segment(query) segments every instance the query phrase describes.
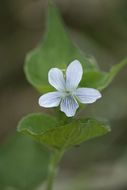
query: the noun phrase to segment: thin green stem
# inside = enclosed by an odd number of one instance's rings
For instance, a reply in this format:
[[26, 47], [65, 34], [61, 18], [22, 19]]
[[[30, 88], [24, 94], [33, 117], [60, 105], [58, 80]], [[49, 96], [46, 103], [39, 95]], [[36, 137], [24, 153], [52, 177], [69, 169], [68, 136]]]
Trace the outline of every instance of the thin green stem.
[[56, 150], [55, 149], [52, 153], [50, 162], [49, 166], [49, 170], [48, 177], [47, 186], [46, 190], [52, 190], [53, 186], [53, 184], [56, 172], [57, 167], [64, 153], [64, 151]]

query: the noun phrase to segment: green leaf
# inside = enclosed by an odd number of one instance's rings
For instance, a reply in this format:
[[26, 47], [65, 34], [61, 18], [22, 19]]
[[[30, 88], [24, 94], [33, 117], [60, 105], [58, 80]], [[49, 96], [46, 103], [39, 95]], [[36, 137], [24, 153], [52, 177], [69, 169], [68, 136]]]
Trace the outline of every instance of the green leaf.
[[48, 169], [49, 154], [42, 146], [37, 143], [31, 138], [21, 134], [17, 133], [15, 134], [14, 134], [7, 140], [2, 144], [0, 151], [0, 190], [10, 189], [27, 190], [33, 190], [39, 185], [43, 183], [46, 178]]
[[[79, 144], [84, 141], [95, 137], [98, 136], [105, 134], [110, 131], [110, 130], [109, 126], [106, 125], [93, 119], [85, 119], [75, 120], [72, 122], [66, 125], [52, 128], [48, 128], [48, 130], [45, 130], [45, 125], [43, 131], [43, 124], [38, 126], [34, 123], [31, 127], [31, 122], [28, 118], [28, 121], [22, 120], [24, 121], [21, 121], [19, 126], [18, 129], [19, 131], [30, 135], [34, 138], [36, 139], [43, 144], [49, 147], [51, 147], [59, 149], [65, 149], [75, 145]], [[36, 128], [42, 127], [41, 128], [39, 134]], [[24, 129], [24, 123], [25, 121], [25, 126], [27, 122], [27, 125]]]
[[111, 83], [113, 79], [122, 67], [126, 65], [127, 63], [127, 59], [122, 60], [124, 61], [120, 61], [122, 62], [112, 67], [109, 73], [104, 72], [90, 71], [86, 72], [84, 75], [84, 77], [81, 82], [81, 86], [83, 87], [87, 87], [94, 88], [100, 90], [104, 89], [105, 88]]
[[[19, 128], [17, 128], [19, 132], [22, 131], [26, 131], [31, 134], [37, 134], [35, 135], [41, 134], [48, 130], [49, 130], [58, 126], [57, 122], [55, 118], [51, 116], [42, 114], [31, 114], [25, 117], [19, 122], [18, 127]], [[33, 130], [34, 128], [34, 132]]]
[[41, 46], [38, 47], [30, 53], [28, 55], [26, 59], [25, 69], [25, 73], [27, 78], [29, 82], [41, 92], [47, 92], [52, 90], [52, 87], [49, 85], [48, 80], [48, 71], [53, 67], [57, 67], [62, 69], [66, 69], [67, 65], [74, 60], [77, 59], [81, 62], [85, 71], [88, 70], [97, 70], [97, 65], [93, 62], [90, 60], [85, 58], [83, 54], [75, 47], [70, 39], [67, 34], [65, 30], [64, 26], [58, 13], [53, 3], [49, 3], [48, 10], [47, 20], [47, 24], [44, 41], [39, 45]]

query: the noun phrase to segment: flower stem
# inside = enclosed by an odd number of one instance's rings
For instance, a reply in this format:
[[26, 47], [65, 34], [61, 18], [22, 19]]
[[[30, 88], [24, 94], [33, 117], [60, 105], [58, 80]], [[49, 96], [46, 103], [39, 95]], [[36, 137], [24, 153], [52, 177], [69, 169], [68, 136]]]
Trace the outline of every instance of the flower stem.
[[64, 151], [56, 150], [55, 149], [52, 153], [50, 162], [49, 166], [49, 170], [48, 177], [47, 186], [46, 190], [52, 190], [53, 186], [54, 178], [55, 178], [56, 170], [60, 160], [61, 160], [62, 157], [64, 153]]

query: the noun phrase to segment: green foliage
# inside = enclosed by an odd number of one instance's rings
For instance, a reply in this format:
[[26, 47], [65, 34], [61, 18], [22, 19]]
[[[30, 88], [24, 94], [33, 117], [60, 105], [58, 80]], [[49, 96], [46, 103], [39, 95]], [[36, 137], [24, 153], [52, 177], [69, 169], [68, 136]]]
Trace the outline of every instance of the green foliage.
[[124, 61], [120, 61], [122, 62], [112, 67], [109, 73], [97, 71], [89, 71], [85, 72], [84, 78], [83, 78], [81, 82], [81, 86], [89, 87], [94, 88], [100, 90], [101, 90], [107, 87], [111, 82], [121, 68], [126, 64], [127, 64], [127, 59], [122, 60]]
[[25, 117], [19, 122], [18, 127], [18, 131], [23, 130], [21, 131], [25, 130], [24, 131], [26, 130], [32, 134], [33, 128], [34, 128], [33, 136], [35, 134], [40, 134], [45, 132], [46, 131], [56, 127], [58, 125], [57, 122], [55, 118], [47, 115], [41, 114], [31, 114]]
[[75, 47], [70, 39], [67, 34], [65, 30], [64, 26], [58, 13], [55, 7], [51, 2], [48, 7], [47, 24], [46, 28], [45, 37], [44, 39], [39, 46], [29, 53], [26, 60], [25, 69], [25, 73], [28, 80], [32, 85], [42, 93], [53, 91], [53, 87], [50, 86], [48, 82], [48, 71], [53, 67], [57, 67], [62, 69], [66, 69], [67, 65], [72, 61], [76, 59], [78, 59], [82, 64], [84, 71], [84, 76], [81, 83], [81, 86], [86, 87], [90, 87], [95, 88], [101, 90], [108, 86], [114, 77], [120, 69], [122, 67], [127, 63], [127, 59], [123, 60], [120, 64], [113, 66], [109, 73], [101, 72], [98, 68], [96, 64], [96, 63], [91, 60], [85, 58], [83, 54], [79, 51], [79, 49]]
[[[112, 67], [109, 73], [101, 72], [95, 62], [86, 58], [74, 45], [66, 33], [64, 26], [55, 7], [52, 3], [49, 3], [48, 10], [46, 31], [44, 39], [37, 48], [36, 48], [27, 55], [25, 67], [25, 73], [28, 80], [34, 87], [42, 93], [53, 91], [53, 87], [50, 86], [48, 82], [48, 72], [52, 67], [57, 67], [65, 70], [69, 63], [76, 59], [80, 61], [83, 67], [84, 75], [80, 84], [81, 87], [89, 87], [101, 90], [107, 87], [120, 69], [127, 63], [127, 59], [124, 60], [119, 64]], [[64, 116], [56, 112], [57, 118], [42, 114], [32, 114], [25, 117], [18, 123], [18, 131], [27, 134], [42, 144], [55, 150], [58, 154], [53, 160], [54, 161], [49, 168], [49, 177], [52, 182], [55, 168], [61, 158], [60, 153], [71, 147], [78, 145], [85, 141], [105, 134], [110, 131], [110, 127], [106, 124], [90, 118], [84, 119], [67, 119], [65, 115]], [[48, 155], [46, 151], [39, 146], [41, 145], [36, 146], [36, 142], [34, 142], [30, 139], [22, 136], [15, 136], [13, 141], [9, 141], [8, 145], [4, 147], [0, 153], [0, 189], [4, 190], [4, 187], [13, 187], [25, 190], [33, 190], [39, 183], [45, 179], [47, 170]]]
[[78, 59], [82, 64], [85, 71], [88, 70], [97, 70], [97, 65], [88, 59], [85, 58], [81, 53], [73, 44], [66, 32], [62, 22], [55, 7], [52, 3], [50, 3], [48, 9], [47, 21], [47, 25], [44, 39], [40, 46], [38, 47], [30, 53], [28, 55], [26, 60], [25, 69], [25, 73], [29, 82], [41, 92], [47, 92], [52, 90], [52, 87], [49, 85], [48, 80], [48, 71], [53, 67], [57, 67], [62, 69], [66, 69], [67, 65], [72, 61], [76, 59]]
[[[84, 75], [82, 80], [80, 84], [83, 87], [90, 87], [95, 88], [101, 90], [108, 86], [114, 77], [121, 68], [127, 63], [127, 58], [120, 63], [112, 67], [109, 73], [101, 72], [95, 63], [85, 58], [80, 52], [73, 44], [67, 34], [65, 30], [62, 22], [54, 5], [51, 2], [48, 7], [47, 24], [44, 41], [34, 50], [28, 54], [26, 61], [25, 68], [25, 73], [29, 82], [41, 92], [46, 92], [54, 90], [48, 83], [48, 72], [50, 68], [54, 67], [58, 67], [65, 70], [68, 64], [75, 59], [77, 59], [82, 63], [84, 71]], [[65, 125], [64, 119], [58, 123], [58, 121], [53, 117], [41, 114], [32, 114], [22, 119], [19, 123], [18, 127], [18, 131], [26, 133], [34, 138], [38, 141], [47, 146], [56, 148], [61, 149], [62, 147], [66, 148], [70, 147], [97, 136], [102, 135], [108, 132], [110, 130], [105, 125], [95, 120], [91, 119], [79, 120], [75, 120]]]
[[[42, 119], [42, 120], [39, 121], [38, 119], [38, 115], [33, 115], [26, 117], [19, 123], [18, 128], [19, 132], [22, 132], [27, 134], [31, 136], [36, 139], [36, 140], [49, 147], [51, 147], [59, 149], [65, 149], [79, 144], [84, 141], [104, 134], [110, 131], [110, 130], [109, 126], [106, 125], [93, 119], [82, 119], [74, 120], [70, 123], [63, 126], [57, 127], [57, 124], [55, 128], [55, 123], [53, 120], [51, 124], [52, 124], [52, 127], [49, 127], [51, 126], [47, 124], [45, 128], [45, 120], [43, 115], [41, 115]], [[34, 123], [32, 122], [33, 120], [34, 122]], [[39, 131], [38, 129], [39, 127]]]
[[2, 146], [0, 152], [0, 190], [10, 189], [27, 190], [32, 190], [44, 181], [46, 177], [47, 173], [48, 164], [49, 156], [48, 152], [40, 145], [37, 143], [31, 138], [25, 136], [25, 135], [15, 133], [7, 142], [5, 142]]

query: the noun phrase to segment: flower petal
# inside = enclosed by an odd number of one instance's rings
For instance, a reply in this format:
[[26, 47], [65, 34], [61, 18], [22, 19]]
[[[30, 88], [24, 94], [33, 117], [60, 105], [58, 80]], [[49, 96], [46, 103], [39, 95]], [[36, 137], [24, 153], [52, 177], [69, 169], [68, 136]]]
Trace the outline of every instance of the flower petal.
[[65, 82], [63, 74], [61, 70], [57, 68], [54, 68], [50, 69], [50, 70], [48, 74], [48, 80], [50, 84], [58, 90], [62, 90], [65, 89]]
[[66, 88], [69, 89], [73, 89], [77, 88], [78, 85], [81, 80], [83, 72], [82, 66], [81, 65], [79, 61], [78, 60], [74, 60], [67, 68], [66, 73]]
[[87, 104], [93, 103], [98, 99], [102, 97], [101, 93], [97, 90], [92, 88], [79, 88], [75, 91], [76, 95], [76, 96], [79, 101], [79, 102]]
[[59, 105], [61, 98], [61, 93], [59, 92], [51, 92], [47, 93], [43, 95], [39, 98], [39, 102], [38, 102], [40, 106], [48, 108], [51, 107], [57, 107]]
[[65, 116], [71, 117], [75, 115], [76, 111], [79, 106], [77, 102], [73, 96], [71, 95], [67, 96], [65, 96], [62, 101], [60, 107], [61, 111], [65, 113], [67, 115]]

